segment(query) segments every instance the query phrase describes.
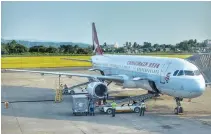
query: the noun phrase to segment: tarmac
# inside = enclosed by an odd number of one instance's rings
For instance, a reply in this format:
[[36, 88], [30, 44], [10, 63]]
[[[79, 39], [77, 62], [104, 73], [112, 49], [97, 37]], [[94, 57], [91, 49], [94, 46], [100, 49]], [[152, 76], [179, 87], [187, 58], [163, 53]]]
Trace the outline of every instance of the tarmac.
[[[54, 102], [56, 84], [54, 83], [59, 79], [55, 76], [41, 76], [36, 74], [22, 73], [2, 73], [1, 97], [1, 101], [13, 101], [9, 105], [8, 109], [6, 109], [4, 103], [1, 104], [1, 129], [1, 133], [4, 134], [68, 134], [66, 133], [75, 134], [106, 134], [110, 133], [115, 134], [176, 134], [185, 134], [189, 133], [194, 134], [210, 134], [211, 130], [211, 110], [210, 106], [211, 100], [211, 90], [209, 87], [202, 96], [192, 100], [189, 103], [186, 99], [182, 104], [185, 111], [184, 115], [174, 115], [173, 110], [176, 105], [174, 100], [168, 96], [161, 96], [159, 100], [146, 102], [149, 108], [144, 117], [140, 117], [137, 113], [118, 113], [115, 117], [102, 113], [97, 112], [95, 116], [73, 116], [70, 101], [70, 96], [63, 96], [63, 100], [60, 104]], [[122, 89], [114, 84], [109, 85], [110, 90], [117, 93], [120, 92], [130, 92], [136, 93], [146, 92], [143, 90], [136, 91], [135, 89]], [[74, 85], [85, 81], [85, 79], [75, 77], [71, 79], [63, 76], [61, 82], [70, 85]], [[88, 71], [75, 69], [77, 70], [72, 69], [73, 72], [82, 73], [88, 73]], [[14, 102], [16, 101], [32, 101], [30, 102]], [[65, 71], [61, 69], [58, 71]]]

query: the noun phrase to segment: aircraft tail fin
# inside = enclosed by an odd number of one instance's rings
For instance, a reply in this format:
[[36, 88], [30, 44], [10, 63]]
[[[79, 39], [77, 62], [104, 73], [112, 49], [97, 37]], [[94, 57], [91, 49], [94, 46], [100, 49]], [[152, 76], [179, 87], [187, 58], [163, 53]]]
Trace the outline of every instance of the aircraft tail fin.
[[93, 46], [93, 50], [96, 55], [103, 55], [103, 52], [100, 46], [99, 41], [97, 36], [97, 32], [95, 27], [95, 23], [93, 21], [92, 26], [92, 36]]

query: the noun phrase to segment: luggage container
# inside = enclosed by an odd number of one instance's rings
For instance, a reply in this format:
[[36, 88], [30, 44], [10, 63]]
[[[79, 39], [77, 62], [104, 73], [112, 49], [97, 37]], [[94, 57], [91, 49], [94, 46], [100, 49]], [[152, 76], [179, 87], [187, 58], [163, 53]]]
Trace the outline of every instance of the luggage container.
[[89, 106], [88, 108], [89, 103], [88, 96], [83, 94], [79, 94], [81, 95], [71, 95], [71, 99], [72, 107], [73, 115], [81, 114], [85, 114], [87, 117], [88, 111]]

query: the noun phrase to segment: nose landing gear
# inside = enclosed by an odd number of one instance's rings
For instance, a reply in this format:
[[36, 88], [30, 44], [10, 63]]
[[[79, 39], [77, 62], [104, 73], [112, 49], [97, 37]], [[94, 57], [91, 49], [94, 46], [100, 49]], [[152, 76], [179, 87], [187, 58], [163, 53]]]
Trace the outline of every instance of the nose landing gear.
[[175, 98], [177, 105], [177, 106], [174, 110], [174, 111], [175, 114], [179, 114], [183, 113], [183, 107], [182, 107], [180, 102], [181, 100], [182, 102], [183, 98]]

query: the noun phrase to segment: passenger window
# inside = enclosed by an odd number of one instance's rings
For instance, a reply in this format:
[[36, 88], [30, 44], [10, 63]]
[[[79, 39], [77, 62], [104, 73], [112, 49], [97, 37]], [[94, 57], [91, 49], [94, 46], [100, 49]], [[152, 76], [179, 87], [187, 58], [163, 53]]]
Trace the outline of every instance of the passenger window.
[[180, 70], [176, 70], [173, 75], [174, 76], [176, 76], [179, 71]]
[[182, 70], [181, 69], [177, 76], [181, 76], [184, 75], [184, 71]]
[[194, 72], [192, 71], [184, 70], [185, 75], [190, 76], [194, 76]]
[[201, 74], [199, 70], [195, 70], [194, 73], [196, 76], [200, 75]]

